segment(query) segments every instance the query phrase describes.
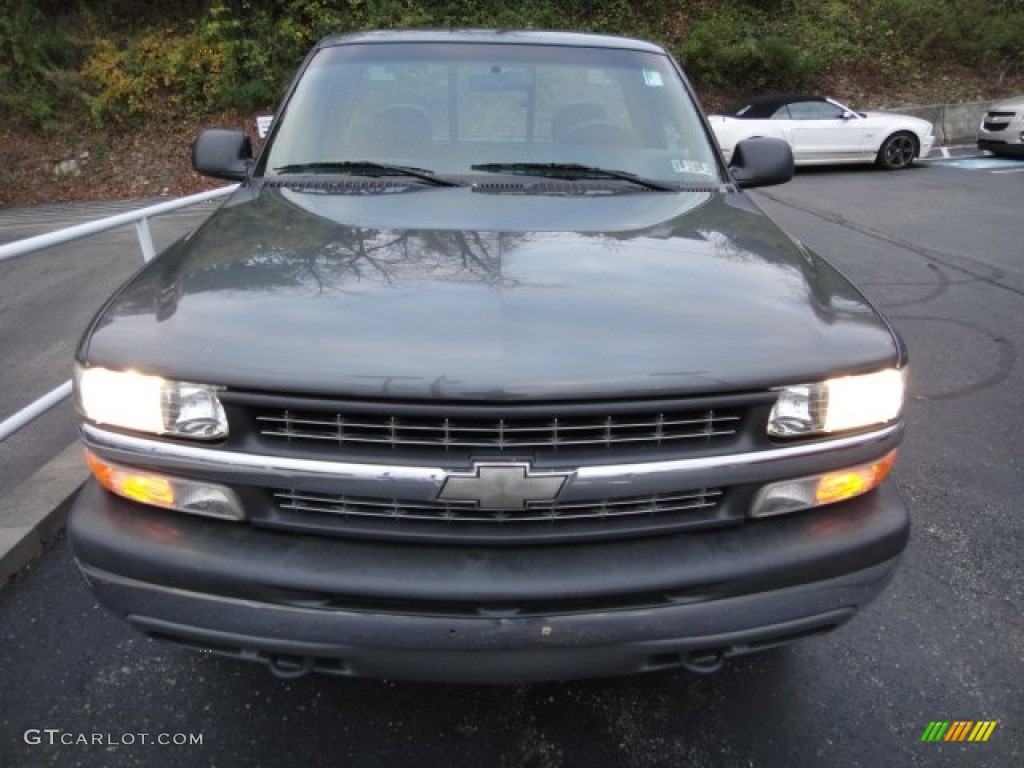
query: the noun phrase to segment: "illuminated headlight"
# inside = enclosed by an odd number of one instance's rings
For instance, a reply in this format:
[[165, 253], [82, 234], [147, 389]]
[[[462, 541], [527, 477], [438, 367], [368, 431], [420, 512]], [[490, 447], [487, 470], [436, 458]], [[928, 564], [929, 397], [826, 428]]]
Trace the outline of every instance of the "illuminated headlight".
[[167, 380], [160, 377], [128, 371], [114, 371], [97, 367], [85, 368], [75, 365], [75, 388], [78, 407], [84, 416], [94, 422], [153, 434], [210, 439], [225, 437], [228, 433], [227, 419], [217, 396], [217, 388], [208, 385]]
[[904, 394], [904, 371], [894, 369], [887, 369], [875, 373], [829, 379], [823, 382], [786, 387], [781, 390], [771, 412], [767, 430], [769, 435], [775, 437], [810, 436], [837, 432], [890, 422], [898, 417], [902, 409]]

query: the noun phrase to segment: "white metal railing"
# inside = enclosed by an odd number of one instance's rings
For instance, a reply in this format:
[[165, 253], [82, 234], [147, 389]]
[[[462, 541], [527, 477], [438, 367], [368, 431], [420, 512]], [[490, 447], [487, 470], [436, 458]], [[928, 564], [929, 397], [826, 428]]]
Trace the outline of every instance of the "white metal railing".
[[[171, 211], [230, 195], [239, 185], [234, 184], [207, 192], [192, 195], [104, 218], [0, 246], [0, 262], [40, 250], [76, 240], [131, 223], [135, 225], [144, 261], [149, 261], [156, 255], [148, 223], [149, 218]], [[0, 443], [32, 421], [60, 403], [71, 394], [72, 386], [69, 379], [58, 387], [6, 419], [0, 422]]]

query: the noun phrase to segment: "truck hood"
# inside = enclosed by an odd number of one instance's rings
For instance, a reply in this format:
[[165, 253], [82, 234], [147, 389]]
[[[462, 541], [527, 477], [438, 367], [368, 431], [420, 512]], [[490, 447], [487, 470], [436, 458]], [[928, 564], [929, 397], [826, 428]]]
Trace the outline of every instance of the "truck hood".
[[85, 364], [132, 369], [233, 388], [309, 394], [422, 399], [501, 400], [655, 396], [751, 390], [899, 363], [902, 352], [888, 325], [840, 274], [780, 231], [743, 193], [719, 191], [546, 194], [502, 193], [498, 185], [486, 188], [420, 188], [383, 194], [338, 193], [320, 188], [243, 187], [201, 227], [142, 269], [102, 309], [79, 346], [78, 357]]

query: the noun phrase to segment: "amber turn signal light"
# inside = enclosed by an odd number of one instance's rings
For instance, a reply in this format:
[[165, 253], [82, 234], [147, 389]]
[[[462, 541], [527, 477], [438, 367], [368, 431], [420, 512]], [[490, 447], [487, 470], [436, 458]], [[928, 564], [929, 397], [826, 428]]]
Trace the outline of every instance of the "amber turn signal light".
[[835, 503], [862, 495], [878, 487], [888, 475], [895, 461], [897, 451], [893, 451], [878, 460], [834, 471], [770, 484], [761, 489], [754, 501], [750, 515], [754, 517], [768, 517]]
[[245, 517], [240, 500], [231, 489], [217, 484], [168, 476], [107, 461], [86, 448], [85, 453], [87, 463], [100, 484], [108, 491], [123, 497], [143, 504], [195, 514], [226, 519], [239, 520]]

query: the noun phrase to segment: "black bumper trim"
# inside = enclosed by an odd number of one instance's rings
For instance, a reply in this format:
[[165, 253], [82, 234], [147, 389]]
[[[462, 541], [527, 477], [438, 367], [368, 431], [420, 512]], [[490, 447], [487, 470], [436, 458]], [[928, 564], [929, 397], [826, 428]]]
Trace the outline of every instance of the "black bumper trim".
[[145, 606], [162, 617], [132, 612], [125, 615], [131, 625], [153, 637], [199, 650], [268, 664], [275, 670], [311, 671], [346, 676], [471, 683], [499, 683], [616, 675], [680, 667], [701, 660], [726, 658], [756, 652], [836, 629], [886, 586], [894, 570], [895, 560], [856, 573], [818, 583], [720, 601], [661, 609], [547, 618], [543, 620], [478, 619], [455, 621], [418, 617], [298, 610], [187, 593], [124, 580], [87, 569], [85, 574], [104, 602], [114, 606]]
[[[90, 481], [73, 503], [68, 526], [71, 545], [81, 565], [133, 580], [209, 595], [290, 606], [318, 605], [338, 610], [385, 610], [390, 613], [451, 615], [451, 605], [470, 613], [510, 615], [570, 610], [574, 602], [584, 611], [651, 606], [650, 595], [663, 594], [665, 604], [719, 599], [816, 582], [854, 572], [891, 560], [903, 551], [909, 534], [909, 516], [895, 489], [888, 484], [860, 498], [806, 513], [745, 523], [735, 527], [630, 540], [516, 548], [397, 544], [275, 532], [237, 523], [200, 518], [146, 507], [111, 495]], [[610, 605], [593, 606], [594, 599], [614, 602]]]
[[1020, 157], [1024, 157], [1024, 143], [1019, 142], [1015, 143], [991, 139], [977, 139], [977, 147], [982, 150], [987, 150], [996, 154], [1009, 155]]

